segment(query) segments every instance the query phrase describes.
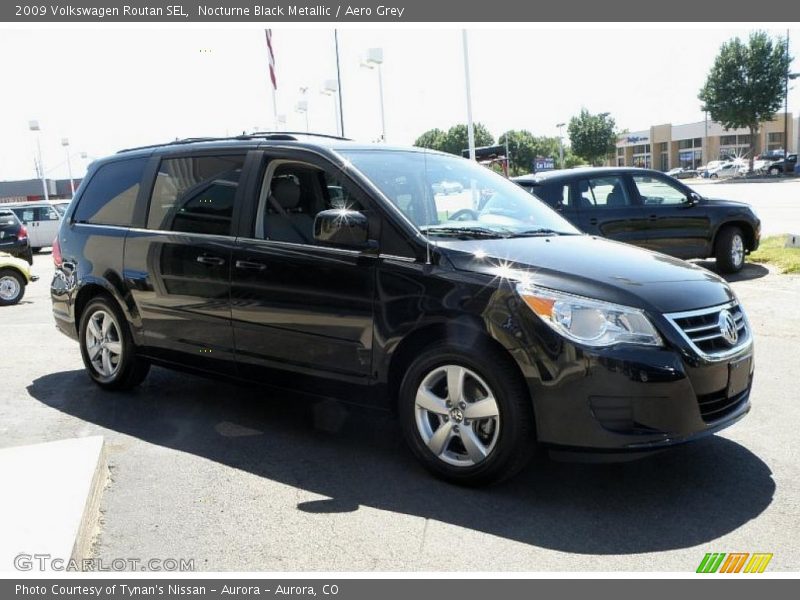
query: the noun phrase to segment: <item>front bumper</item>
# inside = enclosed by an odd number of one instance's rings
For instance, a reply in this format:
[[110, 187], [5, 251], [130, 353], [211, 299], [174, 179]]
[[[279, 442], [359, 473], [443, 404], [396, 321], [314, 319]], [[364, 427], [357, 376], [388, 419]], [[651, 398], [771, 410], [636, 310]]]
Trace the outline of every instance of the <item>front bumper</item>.
[[690, 441], [717, 432], [743, 418], [750, 409], [750, 393], [753, 377], [753, 348], [750, 342], [723, 361], [688, 360], [679, 350], [668, 348], [621, 347], [589, 351], [565, 343], [557, 360], [549, 364], [539, 360], [536, 376], [528, 379], [534, 404], [539, 442], [566, 450], [611, 452], [647, 452]]

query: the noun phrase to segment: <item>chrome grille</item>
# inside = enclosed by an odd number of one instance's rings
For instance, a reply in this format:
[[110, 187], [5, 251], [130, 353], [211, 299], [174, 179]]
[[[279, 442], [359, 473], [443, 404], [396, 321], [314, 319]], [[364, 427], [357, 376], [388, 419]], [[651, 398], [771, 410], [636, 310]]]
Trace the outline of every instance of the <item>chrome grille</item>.
[[[750, 342], [751, 335], [748, 321], [742, 308], [736, 301], [727, 304], [703, 309], [665, 315], [691, 347], [701, 356], [712, 358], [723, 358], [738, 351], [741, 347]], [[737, 335], [737, 340], [733, 344], [726, 339], [720, 326], [720, 315], [726, 309], [733, 318]]]

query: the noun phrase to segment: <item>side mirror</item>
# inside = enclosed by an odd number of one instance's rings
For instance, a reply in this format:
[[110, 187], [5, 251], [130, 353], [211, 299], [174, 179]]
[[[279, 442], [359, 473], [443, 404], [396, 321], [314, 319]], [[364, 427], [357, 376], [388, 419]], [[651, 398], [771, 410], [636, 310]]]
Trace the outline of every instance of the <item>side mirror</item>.
[[367, 248], [372, 246], [369, 239], [368, 217], [359, 211], [344, 209], [330, 209], [319, 212], [316, 216], [314, 222], [314, 240], [325, 245], [353, 248]]
[[690, 193], [687, 197], [687, 206], [693, 206], [697, 204], [700, 200], [701, 199], [700, 195], [695, 192], [690, 192]]

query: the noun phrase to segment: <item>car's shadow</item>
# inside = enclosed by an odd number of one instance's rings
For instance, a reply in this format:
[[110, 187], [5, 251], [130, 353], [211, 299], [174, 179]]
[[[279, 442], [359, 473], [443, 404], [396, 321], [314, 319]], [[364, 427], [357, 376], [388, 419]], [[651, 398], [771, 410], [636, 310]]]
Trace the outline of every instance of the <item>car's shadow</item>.
[[[608, 465], [556, 463], [541, 457], [513, 481], [486, 489], [466, 489], [443, 483], [428, 475], [406, 451], [396, 421], [389, 414], [294, 398], [268, 390], [238, 387], [154, 368], [144, 386], [132, 393], [108, 393], [96, 387], [81, 370], [49, 374], [35, 380], [27, 389], [41, 403], [90, 423], [161, 446], [186, 452], [330, 498], [297, 504], [295, 510], [319, 513], [356, 511], [361, 505], [437, 520], [516, 541], [560, 551], [597, 554], [627, 554], [682, 548], [706, 543], [732, 531], [758, 516], [770, 503], [776, 488], [767, 465], [741, 445], [716, 436], [639, 461]], [[164, 493], [169, 493], [169, 481], [164, 481]]]
[[706, 260], [691, 261], [697, 265], [721, 276], [729, 282], [747, 281], [761, 278], [771, 273], [766, 267], [760, 264], [750, 262], [746, 262], [738, 273], [729, 274], [721, 273], [716, 269], [716, 261]]

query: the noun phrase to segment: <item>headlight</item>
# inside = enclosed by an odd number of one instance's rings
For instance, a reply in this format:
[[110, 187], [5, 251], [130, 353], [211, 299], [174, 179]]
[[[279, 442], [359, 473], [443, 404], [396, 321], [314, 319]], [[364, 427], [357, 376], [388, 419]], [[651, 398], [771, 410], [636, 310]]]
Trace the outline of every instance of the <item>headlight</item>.
[[663, 345], [660, 335], [642, 311], [638, 309], [560, 292], [520, 282], [517, 286], [517, 291], [528, 307], [555, 331], [570, 340], [588, 346], [601, 347], [624, 343], [652, 346], [659, 346]]

